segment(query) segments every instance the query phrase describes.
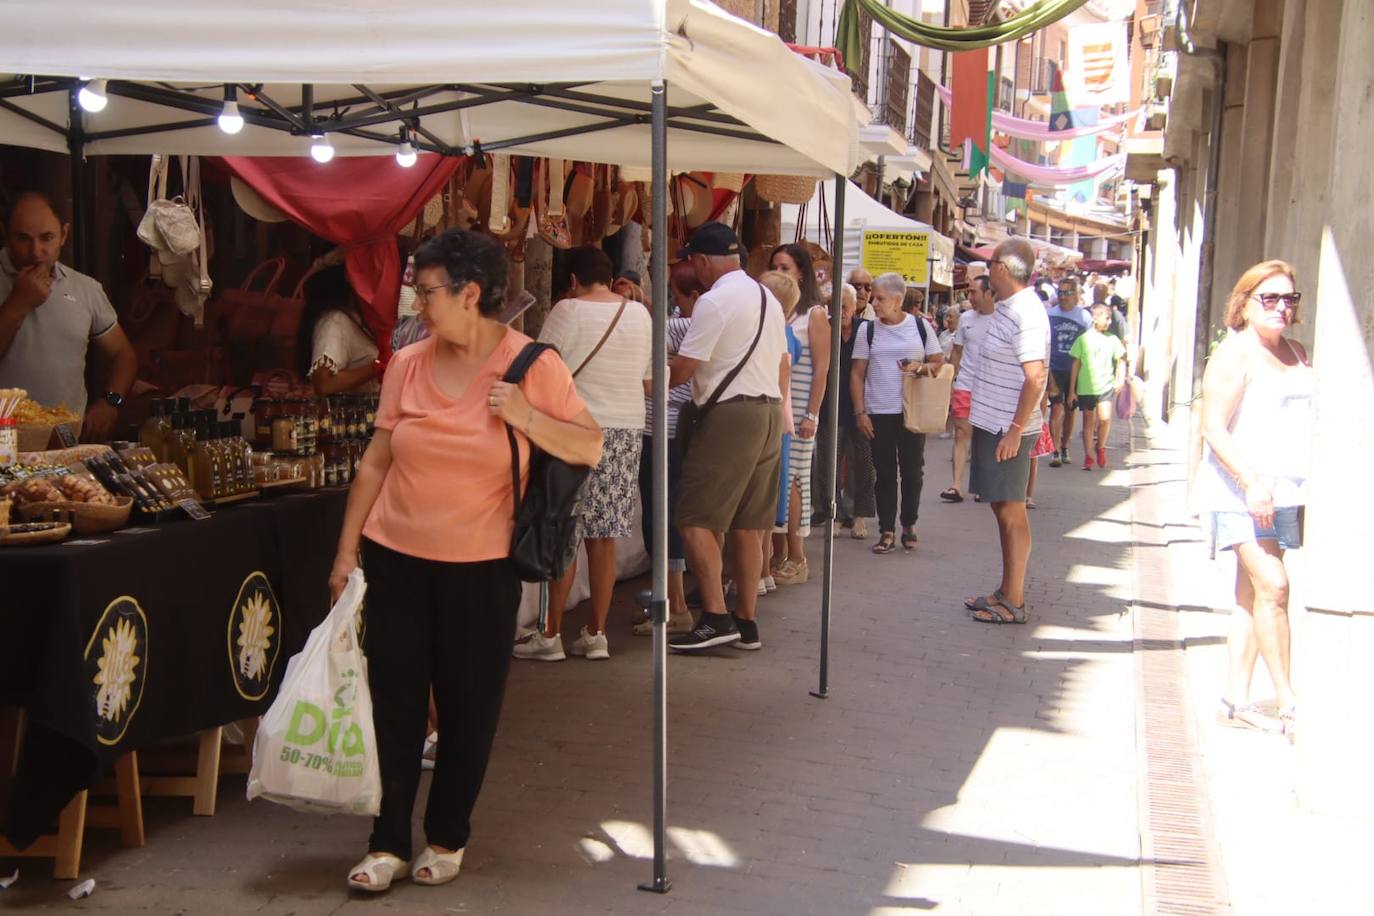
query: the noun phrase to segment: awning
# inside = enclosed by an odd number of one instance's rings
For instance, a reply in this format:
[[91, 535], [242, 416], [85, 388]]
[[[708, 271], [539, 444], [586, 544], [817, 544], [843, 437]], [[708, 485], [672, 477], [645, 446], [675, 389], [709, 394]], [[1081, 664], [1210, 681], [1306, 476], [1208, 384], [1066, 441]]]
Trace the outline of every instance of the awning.
[[[230, 16], [217, 0], [181, 0], [172, 16], [162, 0], [93, 4], [83, 0], [49, 0], [9, 8], [0, 37], [0, 73], [19, 77], [0, 81], [0, 137], [10, 144], [68, 152], [69, 90], [75, 77], [107, 79], [108, 107], [80, 117], [86, 154], [307, 155], [311, 132], [325, 132], [340, 156], [394, 153], [403, 121], [418, 126], [415, 147], [450, 154], [483, 150], [649, 167], [651, 82], [668, 81], [670, 169], [760, 173], [847, 174], [857, 162], [857, 125], [848, 76], [795, 54], [776, 37], [699, 0], [600, 0], [595, 4], [569, 4], [554, 0], [512, 0], [498, 4], [404, 5], [381, 0], [318, 0], [283, 5], [272, 0], [239, 0]], [[216, 126], [227, 84], [234, 86], [246, 126], [232, 137]], [[784, 86], [788, 105], [775, 102]]]

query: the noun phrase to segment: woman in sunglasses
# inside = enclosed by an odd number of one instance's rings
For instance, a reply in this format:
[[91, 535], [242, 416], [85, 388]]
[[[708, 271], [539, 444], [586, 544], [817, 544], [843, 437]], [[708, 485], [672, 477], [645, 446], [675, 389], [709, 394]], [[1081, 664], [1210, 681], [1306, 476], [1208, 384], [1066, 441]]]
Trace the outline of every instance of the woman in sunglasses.
[[1235, 599], [1242, 613], [1234, 613], [1228, 641], [1229, 656], [1227, 694], [1221, 699], [1228, 724], [1263, 729], [1267, 721], [1248, 697], [1256, 660], [1262, 656], [1276, 692], [1281, 729], [1292, 741], [1296, 724], [1296, 699], [1290, 680], [1290, 630], [1287, 609], [1289, 586], [1283, 551], [1302, 546], [1301, 510], [1306, 500], [1314, 377], [1304, 348], [1283, 335], [1297, 320], [1300, 299], [1291, 265], [1274, 259], [1256, 265], [1242, 275], [1229, 297], [1225, 320], [1231, 332], [1210, 357], [1204, 378], [1202, 432], [1206, 446], [1195, 489], [1203, 509], [1212, 511], [1216, 548], [1234, 550], [1237, 560]]

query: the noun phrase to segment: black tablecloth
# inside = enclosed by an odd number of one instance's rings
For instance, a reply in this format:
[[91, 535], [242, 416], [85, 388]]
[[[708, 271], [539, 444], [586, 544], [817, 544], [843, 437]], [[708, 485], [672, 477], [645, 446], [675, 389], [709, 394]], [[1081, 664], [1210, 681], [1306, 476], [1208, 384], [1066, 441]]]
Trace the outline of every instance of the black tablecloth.
[[125, 752], [265, 712], [290, 658], [329, 609], [327, 581], [341, 524], [347, 492], [335, 490], [251, 502], [224, 508], [209, 520], [168, 523], [140, 533], [118, 532], [99, 536], [100, 543], [0, 550], [0, 704], [24, 707], [28, 726], [5, 823], [5, 835], [18, 847], [50, 829], [65, 804]]

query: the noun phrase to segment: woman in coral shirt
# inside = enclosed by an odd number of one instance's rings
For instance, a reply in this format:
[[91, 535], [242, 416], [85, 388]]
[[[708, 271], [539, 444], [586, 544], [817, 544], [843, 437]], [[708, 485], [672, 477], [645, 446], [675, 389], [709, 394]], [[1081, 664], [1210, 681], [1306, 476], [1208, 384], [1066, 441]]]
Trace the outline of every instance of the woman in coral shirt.
[[378, 893], [407, 872], [411, 855], [411, 814], [420, 774], [419, 759], [426, 732], [427, 696], [432, 684], [441, 736], [425, 817], [426, 848], [414, 862], [413, 879], [420, 884], [443, 884], [457, 877], [470, 830], [469, 818], [481, 787], [499, 717], [522, 587], [508, 559], [514, 524], [510, 451], [504, 425], [517, 430], [522, 480], [527, 479], [530, 443], [574, 465], [594, 466], [601, 457], [602, 433], [577, 393], [568, 369], [555, 351], [540, 355], [518, 387], [499, 380], [529, 339], [497, 321], [507, 288], [508, 266], [504, 249], [489, 236], [453, 229], [424, 244], [415, 254], [417, 304], [431, 336], [396, 353], [386, 371], [374, 436], [352, 485], [330, 584], [336, 596], [361, 558], [368, 579], [366, 644], [383, 793], [366, 857], [348, 873], [351, 887]]

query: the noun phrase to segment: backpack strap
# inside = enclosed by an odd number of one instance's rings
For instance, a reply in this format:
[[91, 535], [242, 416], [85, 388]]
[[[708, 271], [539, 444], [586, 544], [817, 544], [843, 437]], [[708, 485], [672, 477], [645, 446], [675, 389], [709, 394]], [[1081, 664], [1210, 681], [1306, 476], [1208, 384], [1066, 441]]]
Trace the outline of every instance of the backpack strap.
[[869, 350], [869, 359], [872, 360], [872, 350], [874, 338], [874, 320], [870, 319], [864, 321], [865, 326], [867, 343]]
[[724, 392], [740, 373], [753, 355], [761, 337], [766, 318], [766, 295], [764, 286], [759, 283], [760, 301], [760, 313], [758, 329], [749, 347], [740, 361], [734, 366], [699, 409], [699, 416], [704, 416], [719, 400]]
[[[502, 382], [519, 385], [535, 361], [547, 350], [558, 351], [552, 344], [531, 341], [520, 351], [502, 376]], [[518, 444], [512, 428], [509, 424], [505, 424], [511, 457], [514, 515], [518, 517], [523, 499], [519, 477], [518, 452]], [[531, 444], [531, 451], [535, 447]]]

